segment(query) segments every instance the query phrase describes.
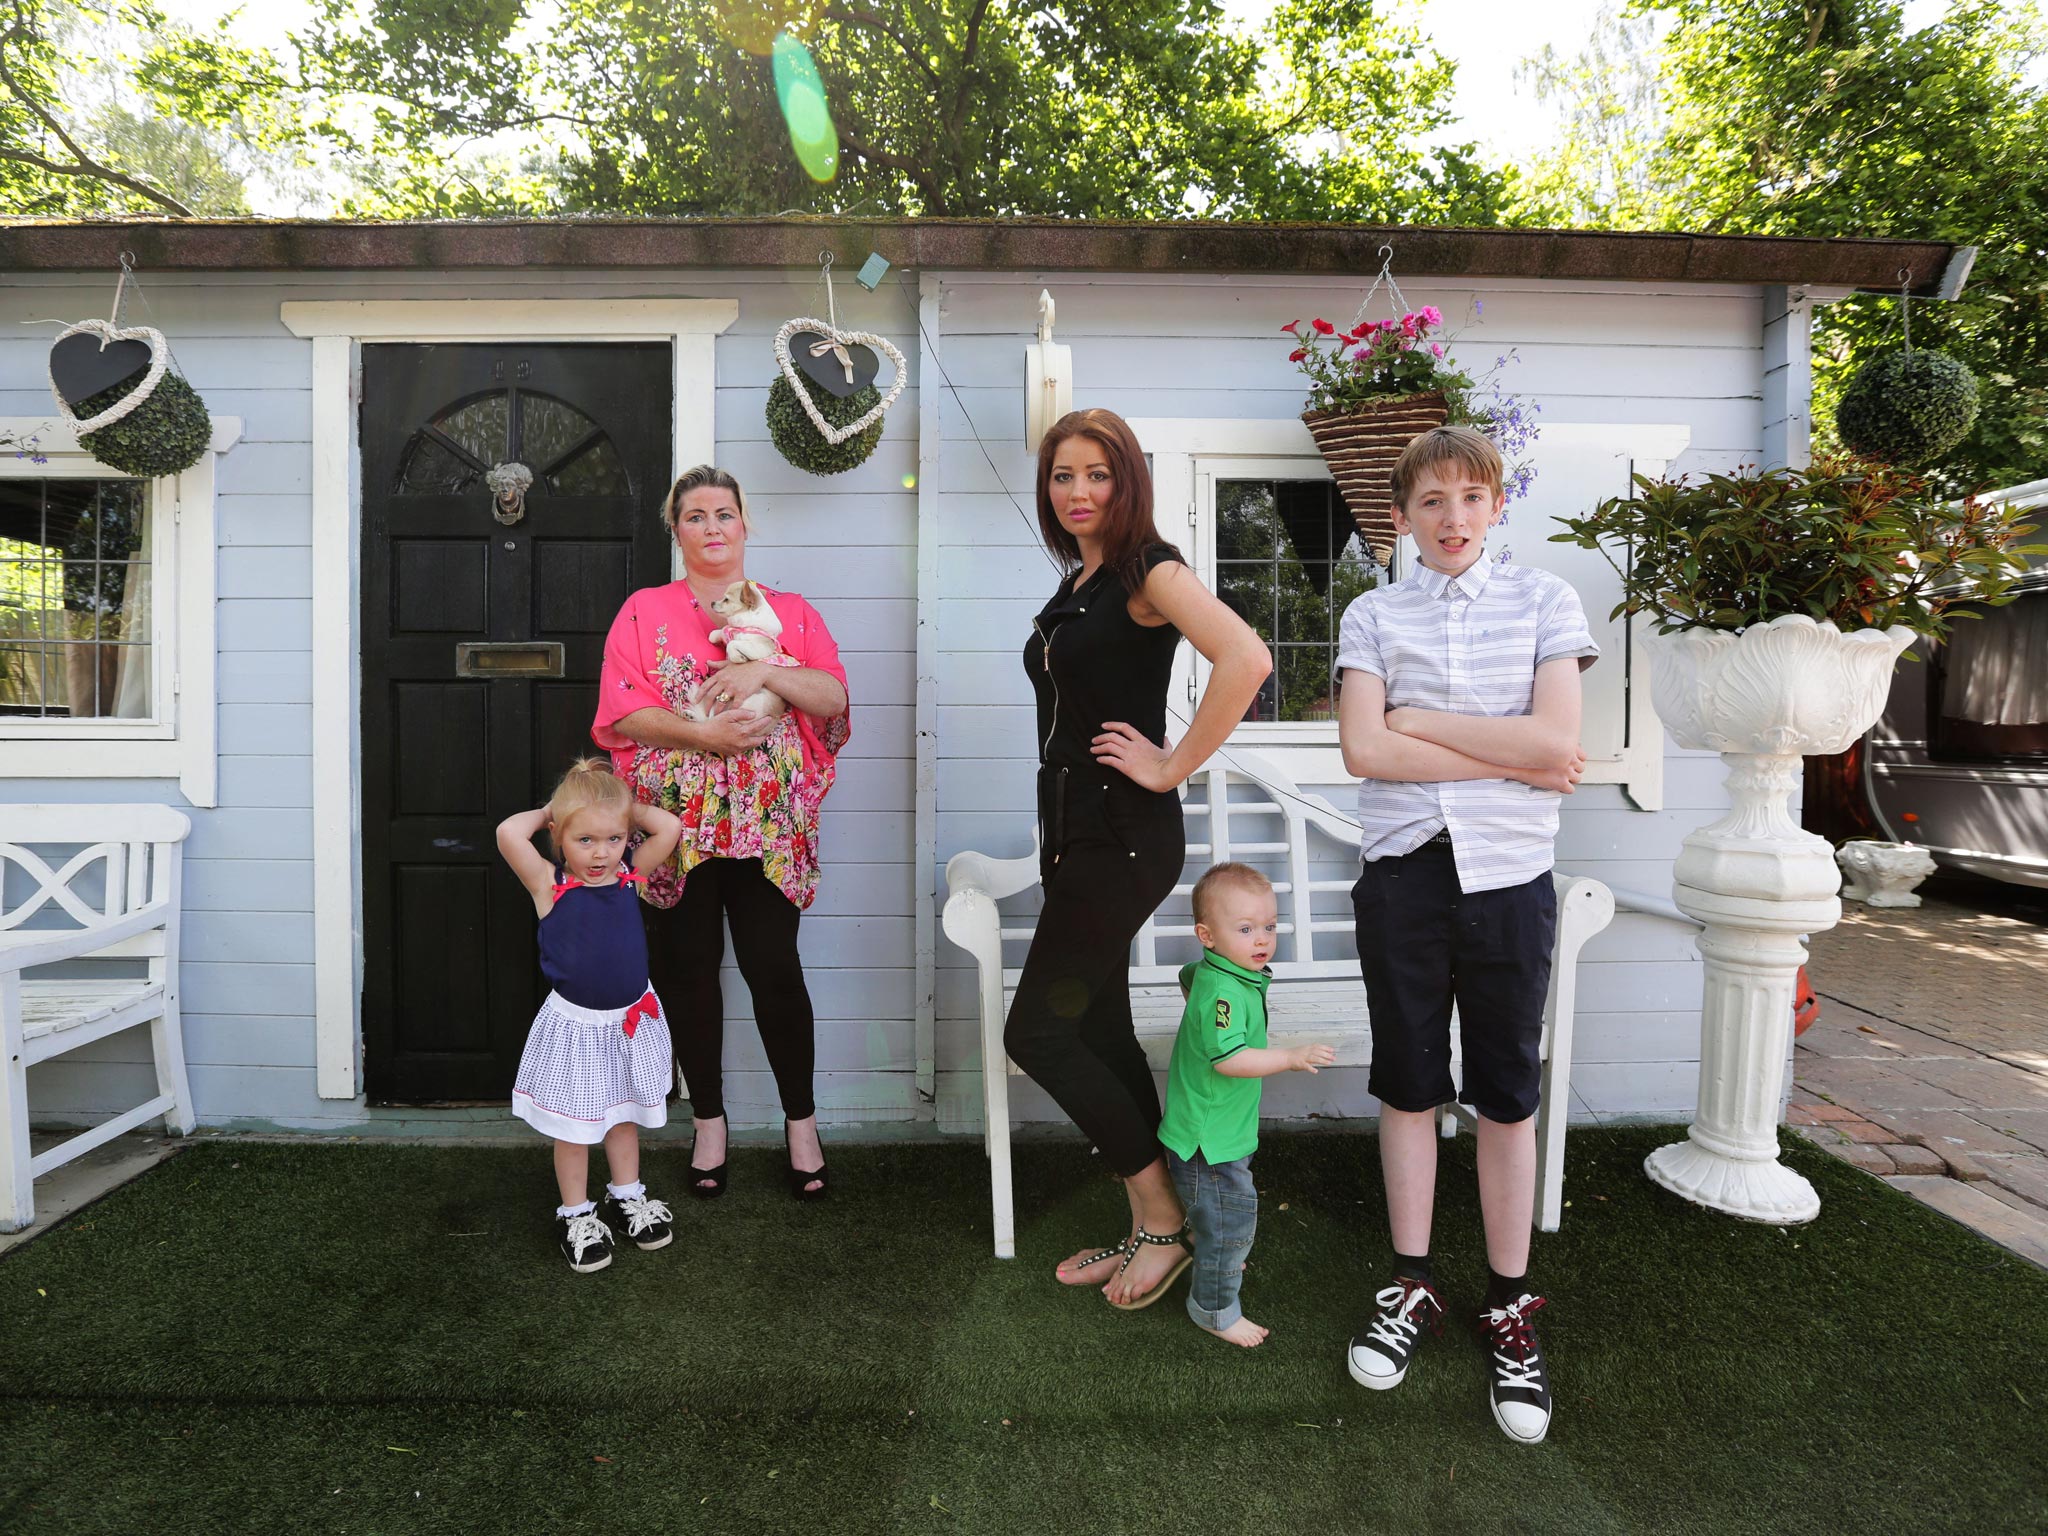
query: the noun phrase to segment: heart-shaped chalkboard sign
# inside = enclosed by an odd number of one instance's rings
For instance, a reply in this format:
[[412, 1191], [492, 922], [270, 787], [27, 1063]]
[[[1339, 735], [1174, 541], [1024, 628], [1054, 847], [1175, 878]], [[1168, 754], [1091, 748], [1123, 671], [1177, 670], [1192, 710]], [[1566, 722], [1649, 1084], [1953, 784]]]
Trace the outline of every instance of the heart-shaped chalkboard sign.
[[[836, 445], [859, 433], [881, 418], [902, 392], [908, 379], [905, 361], [899, 349], [887, 339], [872, 332], [843, 330], [815, 317], [800, 317], [786, 322], [777, 332], [772, 348], [779, 368], [825, 443]], [[825, 386], [836, 396], [851, 395], [860, 385], [844, 389], [845, 366], [836, 355], [836, 348], [845, 348], [850, 355], [878, 352], [889, 359], [894, 369], [894, 378], [875, 406], [855, 421], [835, 428], [826, 419], [797, 377], [799, 364], [794, 342], [799, 335], [827, 344], [822, 356], [831, 363], [839, 384]], [[807, 345], [801, 355], [807, 364], [811, 354]], [[870, 381], [876, 376], [871, 367], [865, 376]], [[855, 365], [856, 380], [862, 377], [860, 366]]]
[[104, 343], [100, 336], [79, 331], [60, 338], [50, 350], [49, 371], [55, 391], [65, 404], [74, 408], [94, 396], [147, 370], [153, 359], [152, 348], [141, 339], [121, 339]]
[[803, 373], [837, 398], [846, 398], [872, 384], [879, 372], [880, 358], [871, 347], [838, 339], [816, 331], [798, 331], [790, 337], [788, 349], [792, 358]]

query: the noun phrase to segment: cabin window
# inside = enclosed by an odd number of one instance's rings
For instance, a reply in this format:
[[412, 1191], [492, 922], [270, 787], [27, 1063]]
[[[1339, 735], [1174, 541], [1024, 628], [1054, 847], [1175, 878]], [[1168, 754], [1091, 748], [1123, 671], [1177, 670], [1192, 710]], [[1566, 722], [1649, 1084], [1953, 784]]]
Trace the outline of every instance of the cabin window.
[[[191, 805], [212, 805], [217, 793], [216, 644], [217, 578], [231, 561], [274, 574], [275, 562], [214, 548], [216, 457], [239, 437], [239, 420], [215, 417], [214, 449], [184, 473], [148, 481], [125, 476], [98, 462], [45, 418], [0, 418], [0, 438], [18, 451], [0, 452], [0, 776], [15, 778], [173, 779]], [[265, 655], [282, 647], [281, 638], [261, 637]]]
[[2006, 606], [1972, 610], [1981, 616], [1959, 618], [1938, 650], [1932, 674], [1933, 698], [1931, 754], [1945, 760], [2048, 759], [2048, 591], [2033, 591]]
[[128, 479], [12, 477], [0, 480], [0, 717], [42, 720], [153, 720], [156, 712], [151, 615], [154, 579], [148, 487]]

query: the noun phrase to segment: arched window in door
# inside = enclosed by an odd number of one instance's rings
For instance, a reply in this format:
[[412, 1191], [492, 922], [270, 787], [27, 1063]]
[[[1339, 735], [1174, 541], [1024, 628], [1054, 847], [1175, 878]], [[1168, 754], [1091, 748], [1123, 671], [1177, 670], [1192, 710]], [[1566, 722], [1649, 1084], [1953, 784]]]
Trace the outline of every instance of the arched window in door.
[[456, 401], [416, 430], [400, 461], [398, 494], [457, 494], [481, 487], [485, 473], [500, 462], [522, 462], [534, 472], [535, 486], [560, 496], [629, 495], [632, 489], [623, 459], [604, 430], [579, 409], [556, 397], [530, 390], [507, 389]]

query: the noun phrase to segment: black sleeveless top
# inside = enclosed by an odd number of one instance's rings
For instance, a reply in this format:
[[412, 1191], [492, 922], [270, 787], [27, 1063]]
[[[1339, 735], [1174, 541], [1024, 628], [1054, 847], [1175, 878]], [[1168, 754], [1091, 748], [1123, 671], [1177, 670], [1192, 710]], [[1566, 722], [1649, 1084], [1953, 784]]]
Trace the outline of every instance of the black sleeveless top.
[[[1130, 617], [1127, 591], [1118, 575], [1106, 563], [1076, 588], [1077, 572], [1067, 577], [1035, 619], [1022, 658], [1036, 697], [1038, 747], [1041, 764], [1110, 773], [1089, 750], [1106, 721], [1123, 721], [1162, 747], [1166, 736], [1166, 698], [1179, 631], [1171, 623], [1148, 628]], [[1179, 558], [1168, 544], [1148, 546], [1142, 557], [1144, 572]]]

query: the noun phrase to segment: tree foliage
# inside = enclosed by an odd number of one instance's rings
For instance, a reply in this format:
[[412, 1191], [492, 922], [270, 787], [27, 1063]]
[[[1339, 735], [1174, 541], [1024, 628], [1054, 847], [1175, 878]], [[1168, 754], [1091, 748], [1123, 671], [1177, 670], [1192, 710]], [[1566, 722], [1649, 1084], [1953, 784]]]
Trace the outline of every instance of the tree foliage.
[[[860, 0], [818, 6], [806, 32], [841, 140], [840, 174], [826, 186], [810, 181], [791, 154], [769, 64], [721, 32], [730, 5], [709, 0], [320, 0], [320, 17], [284, 60], [191, 38], [158, 51], [152, 78], [195, 111], [250, 113], [258, 101], [290, 101], [292, 140], [333, 144], [367, 167], [358, 209], [394, 213], [508, 212], [532, 208], [681, 215], [862, 211], [940, 216], [1228, 217], [1486, 221], [1496, 212], [1500, 180], [1465, 149], [1424, 150], [1420, 137], [1447, 126], [1451, 66], [1368, 0], [1286, 0], [1257, 37], [1227, 27], [1218, 0], [1079, 0], [1053, 7], [974, 0]], [[550, 147], [538, 160], [461, 165], [451, 150], [511, 132], [536, 134]]]
[[151, 0], [0, 0], [0, 212], [49, 216], [129, 213], [237, 215], [248, 211], [245, 183], [250, 157], [237, 141], [235, 114], [206, 113], [217, 125], [202, 124], [139, 86], [134, 71], [145, 50], [186, 37]]
[[[1637, 0], [1627, 15], [1607, 22], [1604, 42], [1654, 19], [1665, 31], [1655, 102], [1643, 101], [1640, 62], [1601, 80], [1591, 51], [1559, 71], [1592, 105], [1592, 115], [1571, 117], [1560, 178], [1525, 178], [1516, 217], [1539, 224], [1605, 210], [1610, 225], [1769, 235], [1943, 239], [1980, 247], [1974, 275], [1959, 302], [1913, 304], [1914, 343], [1947, 350], [1968, 363], [1987, 386], [1975, 427], [1933, 478], [1948, 487], [2022, 482], [2048, 474], [2048, 161], [2048, 95], [2026, 80], [2045, 43], [2038, 8], [2008, 0], [1956, 0], [1934, 24], [1908, 32], [1898, 0]], [[1858, 366], [1903, 345], [1899, 300], [1867, 295], [1822, 307], [1815, 328], [1816, 422], [1827, 445], [1835, 400]], [[1627, 174], [1602, 178], [1610, 164]], [[1937, 275], [1912, 273], [1916, 286]]]

